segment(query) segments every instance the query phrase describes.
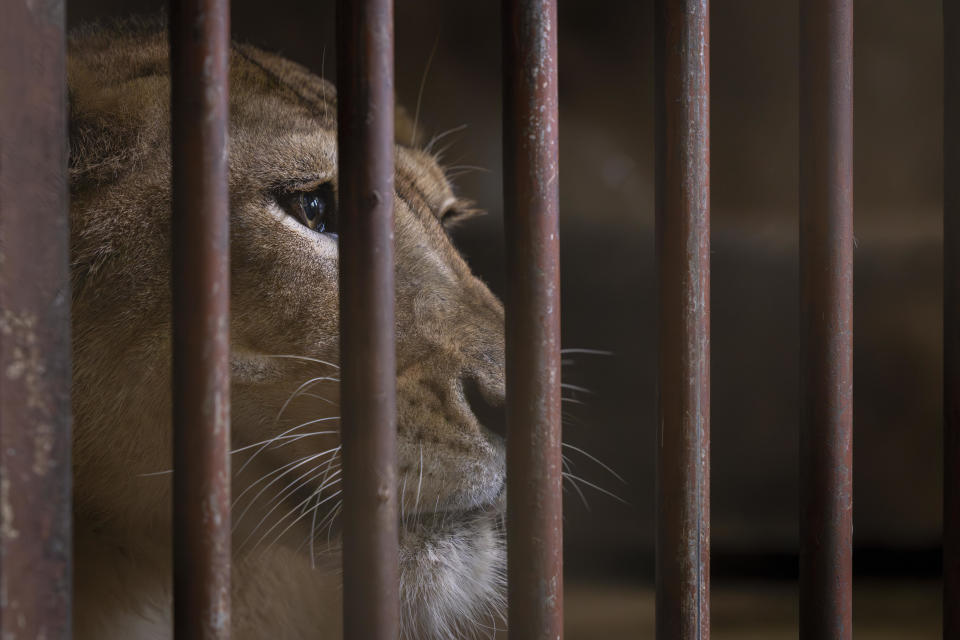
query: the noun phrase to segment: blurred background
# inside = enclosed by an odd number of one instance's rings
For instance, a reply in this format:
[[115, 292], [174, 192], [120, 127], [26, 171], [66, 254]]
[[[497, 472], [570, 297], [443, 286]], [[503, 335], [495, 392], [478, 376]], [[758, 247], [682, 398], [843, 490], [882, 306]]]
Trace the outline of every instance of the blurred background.
[[[566, 406], [565, 440], [600, 460], [624, 480], [574, 450], [568, 452], [575, 474], [622, 499], [622, 503], [587, 485], [567, 488], [566, 503], [567, 638], [652, 638], [655, 399], [652, 0], [559, 0], [563, 346], [610, 351], [613, 355], [572, 355], [563, 380], [592, 390]], [[939, 0], [864, 0], [855, 3], [855, 498], [855, 621], [859, 638], [939, 638], [939, 551], [941, 524], [941, 358], [942, 36]], [[714, 638], [796, 638], [798, 332], [797, 185], [797, 1], [725, 0], [713, 3], [711, 18], [712, 124], [712, 509]], [[444, 158], [460, 194], [475, 200], [490, 213], [457, 229], [456, 240], [477, 273], [499, 294], [504, 284], [501, 200], [499, 3], [402, 0], [396, 3], [396, 83], [399, 102], [416, 112], [425, 138], [446, 132]], [[335, 79], [334, 0], [233, 0], [233, 37], [283, 54]], [[98, 19], [157, 12], [164, 3], [157, 0], [75, 0], [68, 5], [71, 26]]]

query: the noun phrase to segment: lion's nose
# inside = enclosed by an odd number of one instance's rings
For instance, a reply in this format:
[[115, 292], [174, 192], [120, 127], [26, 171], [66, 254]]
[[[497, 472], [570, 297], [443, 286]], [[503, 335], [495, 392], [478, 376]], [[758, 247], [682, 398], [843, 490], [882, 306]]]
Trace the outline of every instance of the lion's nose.
[[506, 439], [506, 419], [505, 404], [501, 394], [493, 393], [485, 390], [480, 381], [473, 377], [467, 377], [462, 380], [465, 398], [470, 409], [480, 424], [492, 432]]

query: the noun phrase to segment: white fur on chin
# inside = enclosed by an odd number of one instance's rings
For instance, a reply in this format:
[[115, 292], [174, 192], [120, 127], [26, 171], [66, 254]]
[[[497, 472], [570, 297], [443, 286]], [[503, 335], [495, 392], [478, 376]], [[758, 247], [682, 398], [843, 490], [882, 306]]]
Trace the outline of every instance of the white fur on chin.
[[402, 616], [402, 638], [433, 640], [494, 635], [495, 629], [504, 627], [505, 594], [506, 582], [505, 569], [506, 553], [500, 516], [490, 512], [475, 512], [467, 514], [431, 514], [427, 520], [406, 524], [401, 533], [400, 581]]

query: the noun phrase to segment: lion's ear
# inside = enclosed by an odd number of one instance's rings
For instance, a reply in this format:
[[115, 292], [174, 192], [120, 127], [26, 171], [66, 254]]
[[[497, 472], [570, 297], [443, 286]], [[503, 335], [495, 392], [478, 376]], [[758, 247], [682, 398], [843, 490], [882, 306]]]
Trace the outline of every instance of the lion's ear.
[[128, 31], [122, 25], [91, 32], [90, 36], [72, 35], [67, 64], [67, 85], [69, 124], [69, 164], [71, 189], [80, 189], [91, 183], [109, 182], [126, 173], [138, 164], [137, 159], [140, 154], [155, 153], [154, 142], [166, 138], [168, 117], [163, 116], [169, 97], [169, 83], [166, 75], [167, 55], [165, 32]]
[[415, 125], [408, 112], [403, 106], [397, 104], [395, 110], [395, 142], [400, 145], [418, 148], [422, 145], [422, 135]]

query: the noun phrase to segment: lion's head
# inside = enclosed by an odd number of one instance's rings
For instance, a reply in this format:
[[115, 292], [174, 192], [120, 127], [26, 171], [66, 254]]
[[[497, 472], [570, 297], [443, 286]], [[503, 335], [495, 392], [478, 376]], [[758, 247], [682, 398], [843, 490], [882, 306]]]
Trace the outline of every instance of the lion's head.
[[[338, 290], [336, 101], [333, 86], [294, 63], [247, 46], [235, 46], [231, 57], [230, 188], [232, 267], [232, 403], [235, 584], [235, 633], [240, 637], [314, 637], [335, 629], [338, 535]], [[166, 39], [162, 31], [127, 25], [120, 29], [87, 30], [71, 37], [69, 66], [74, 326], [75, 497], [78, 535], [78, 617], [105, 631], [114, 612], [90, 613], [83, 589], [107, 579], [102, 564], [116, 561], [124, 585], [150, 583], [153, 566], [158, 584], [166, 586], [169, 545], [171, 467], [169, 224], [170, 210], [169, 81]], [[497, 608], [501, 595], [504, 552], [499, 527], [505, 473], [503, 439], [477, 419], [476, 404], [500, 405], [504, 396], [502, 305], [472, 273], [449, 239], [444, 224], [469, 213], [430, 152], [400, 143], [396, 146], [395, 208], [399, 496], [403, 506], [401, 552], [404, 625], [410, 638], [447, 637]]]

